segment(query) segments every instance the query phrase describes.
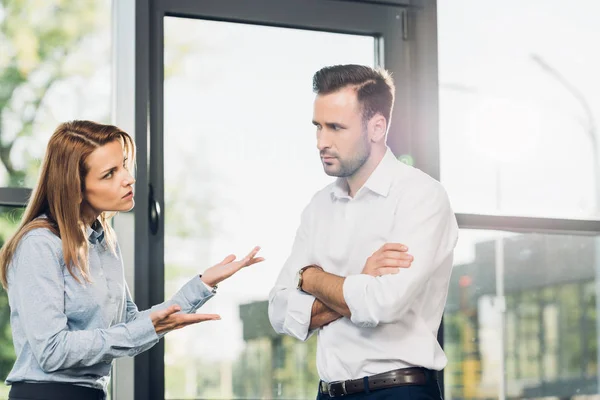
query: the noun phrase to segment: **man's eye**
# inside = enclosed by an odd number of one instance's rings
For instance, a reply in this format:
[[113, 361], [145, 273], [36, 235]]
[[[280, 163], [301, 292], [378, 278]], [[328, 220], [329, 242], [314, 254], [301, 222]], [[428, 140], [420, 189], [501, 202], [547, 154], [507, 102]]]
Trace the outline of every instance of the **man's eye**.
[[332, 124], [332, 128], [334, 131], [338, 131], [342, 128], [339, 126], [334, 124], [333, 126]]

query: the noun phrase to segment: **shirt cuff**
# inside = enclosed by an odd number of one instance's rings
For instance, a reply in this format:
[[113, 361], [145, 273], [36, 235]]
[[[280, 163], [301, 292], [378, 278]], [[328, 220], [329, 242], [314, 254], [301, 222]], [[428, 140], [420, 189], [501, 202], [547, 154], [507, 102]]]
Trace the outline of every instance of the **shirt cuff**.
[[[172, 300], [174, 303], [179, 304], [184, 312], [189, 313], [194, 313], [207, 301], [215, 295], [215, 289], [209, 289], [209, 286], [205, 284], [199, 276], [196, 276], [183, 286]], [[184, 307], [181, 303], [181, 299], [187, 303], [188, 307]]]
[[366, 296], [366, 288], [370, 281], [375, 278], [365, 274], [360, 274], [356, 275], [352, 275], [345, 278], [343, 286], [343, 296], [351, 314], [351, 322], [360, 327], [374, 327], [378, 325], [378, 322], [375, 316], [370, 314]]
[[289, 294], [288, 300], [286, 317], [283, 326], [283, 328], [286, 333], [303, 341], [307, 340], [312, 332], [309, 329], [312, 312], [312, 306], [315, 300], [313, 296], [295, 289]]
[[159, 337], [156, 331], [149, 315], [142, 318], [137, 319], [127, 324], [128, 329], [133, 342], [134, 347], [130, 356], [133, 356], [137, 354], [140, 347], [147, 348], [148, 345], [154, 345], [159, 341]]
[[200, 280], [202, 283], [210, 292], [215, 293], [216, 293], [217, 287], [217, 285], [213, 286], [215, 287], [209, 285], [200, 278], [203, 276], [199, 275]]

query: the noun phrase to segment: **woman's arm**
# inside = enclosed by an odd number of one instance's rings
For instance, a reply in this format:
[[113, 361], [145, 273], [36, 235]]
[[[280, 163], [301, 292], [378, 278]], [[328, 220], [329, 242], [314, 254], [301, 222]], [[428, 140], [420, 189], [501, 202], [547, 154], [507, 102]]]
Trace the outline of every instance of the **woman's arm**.
[[70, 331], [67, 322], [64, 306], [65, 288], [59, 248], [51, 239], [42, 235], [27, 235], [22, 239], [9, 270], [9, 294], [13, 308], [13, 313], [17, 314], [27, 341], [41, 368], [47, 372], [94, 365], [102, 362], [109, 363], [116, 357], [133, 356], [152, 347], [159, 339], [151, 318], [137, 318], [128, 323], [121, 323], [105, 329]]

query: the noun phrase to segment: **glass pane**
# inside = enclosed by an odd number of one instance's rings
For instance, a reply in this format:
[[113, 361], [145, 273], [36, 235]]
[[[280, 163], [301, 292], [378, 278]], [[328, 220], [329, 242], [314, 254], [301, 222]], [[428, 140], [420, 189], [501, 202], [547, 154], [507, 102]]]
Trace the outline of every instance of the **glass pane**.
[[[0, 398], [8, 398], [9, 386], [4, 385], [5, 379], [12, 368], [15, 360], [15, 355], [10, 324], [10, 310], [6, 291], [0, 287]], [[7, 239], [15, 232], [21, 219], [24, 209], [12, 207], [0, 206], [0, 247], [2, 247]]]
[[316, 396], [315, 344], [297, 342], [288, 337], [278, 337], [271, 328], [267, 315], [267, 296], [289, 252], [303, 210], [313, 193], [330, 182], [319, 163], [312, 117], [312, 74], [325, 65], [352, 63], [374, 65], [375, 38], [339, 34], [176, 18], [165, 18], [165, 138], [164, 142], [166, 214], [165, 253], [166, 278], [165, 297], [170, 296], [191, 276], [220, 261], [230, 252], [242, 256], [255, 245], [261, 245], [267, 261], [241, 273], [220, 285], [218, 295], [200, 311], [220, 313], [223, 321], [202, 324], [171, 333], [166, 338], [166, 399], [217, 398], [306, 398]]
[[441, 178], [450, 195], [456, 212], [507, 215], [592, 219], [600, 217], [599, 123], [600, 113], [600, 55], [592, 50], [600, 41], [600, 33], [596, 16], [600, 11], [600, 3], [596, 0], [578, 0], [566, 6], [563, 0], [518, 0], [496, 1], [464, 0], [439, 0], [438, 4], [439, 48]]
[[[444, 319], [444, 343], [449, 362], [445, 371], [446, 399], [532, 398], [571, 398], [576, 395], [598, 394], [597, 312], [596, 295], [600, 289], [600, 240], [596, 237], [534, 234], [509, 234], [504, 232], [462, 231], [456, 251], [455, 264]], [[503, 382], [503, 369], [506, 373]]]
[[6, 0], [0, 3], [0, 85], [0, 186], [21, 187], [30, 187], [34, 185], [43, 152], [48, 138], [59, 123], [73, 119], [90, 119], [105, 123], [110, 121], [111, 81], [111, 0], [62, 0], [28, 1]]

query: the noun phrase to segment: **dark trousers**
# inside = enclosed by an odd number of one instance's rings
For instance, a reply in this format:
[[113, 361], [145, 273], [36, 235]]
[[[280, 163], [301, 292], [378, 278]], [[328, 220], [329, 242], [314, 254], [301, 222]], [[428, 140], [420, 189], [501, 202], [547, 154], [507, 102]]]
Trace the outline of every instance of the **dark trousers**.
[[330, 395], [318, 393], [317, 400], [356, 400], [360, 399], [377, 400], [443, 400], [437, 379], [429, 379], [426, 385], [411, 385], [401, 386], [367, 392], [359, 393], [337, 397], [330, 397]]
[[16, 382], [11, 385], [9, 396], [9, 400], [106, 400], [106, 395], [102, 390], [65, 383], [40, 383]]

